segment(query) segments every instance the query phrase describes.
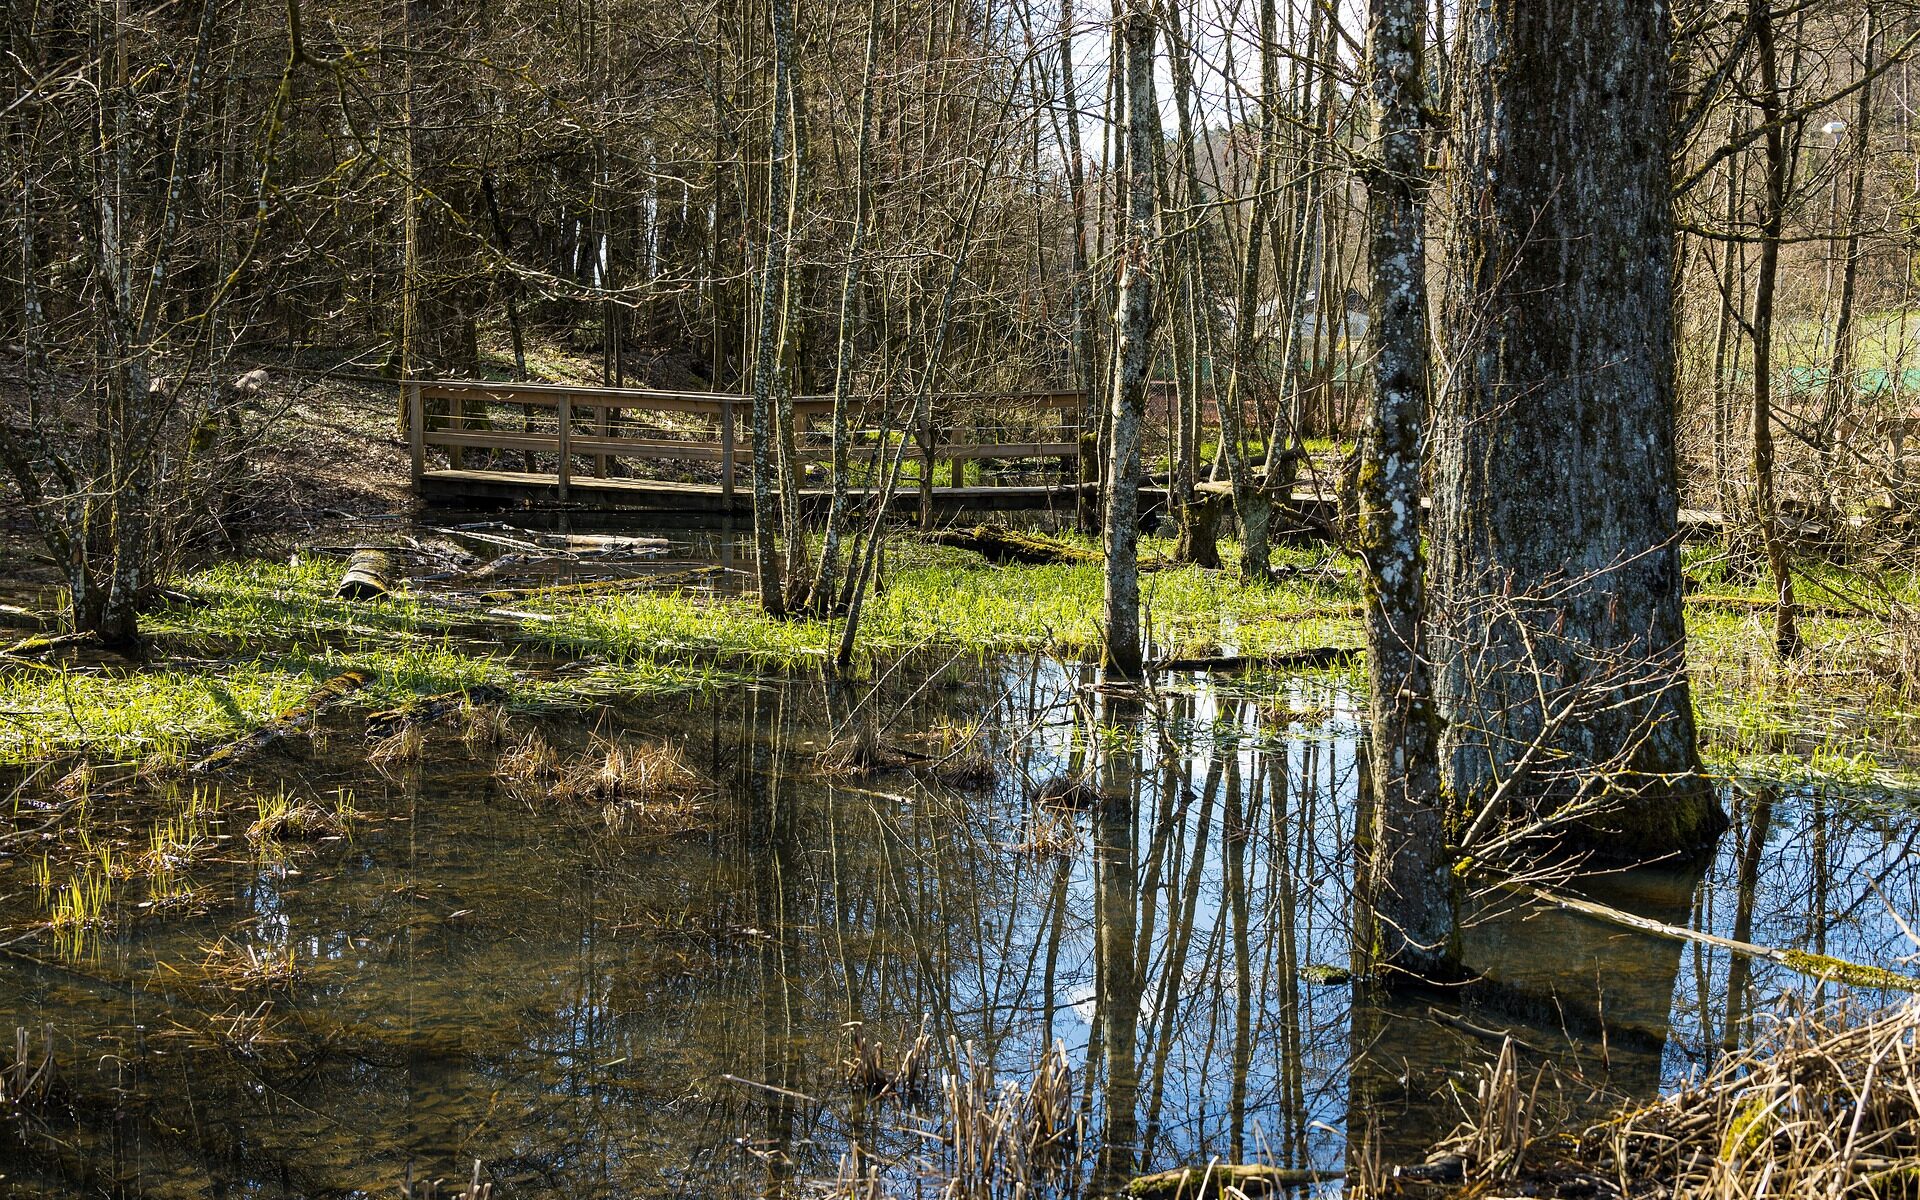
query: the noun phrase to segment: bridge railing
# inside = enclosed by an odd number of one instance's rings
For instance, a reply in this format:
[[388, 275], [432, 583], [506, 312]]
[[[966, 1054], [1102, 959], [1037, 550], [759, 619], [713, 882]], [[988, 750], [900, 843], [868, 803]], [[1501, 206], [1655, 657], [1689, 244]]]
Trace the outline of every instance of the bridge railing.
[[[412, 472], [416, 489], [443, 457], [448, 471], [486, 470], [552, 478], [564, 500], [576, 479], [606, 479], [639, 463], [713, 463], [724, 494], [751, 477], [751, 398], [741, 394], [459, 380], [409, 382], [405, 394]], [[907, 454], [922, 487], [964, 487], [983, 461], [1057, 460], [1068, 480], [1077, 480], [1079, 439], [1085, 405], [1081, 391], [1050, 391], [941, 394], [932, 398], [932, 420], [903, 434], [911, 439]], [[898, 441], [912, 396], [876, 396], [856, 401], [849, 458], [870, 465]], [[796, 456], [805, 466], [831, 461], [831, 396], [801, 396], [793, 399]], [[944, 463], [948, 482], [934, 482]], [[501, 465], [517, 458], [519, 470]]]

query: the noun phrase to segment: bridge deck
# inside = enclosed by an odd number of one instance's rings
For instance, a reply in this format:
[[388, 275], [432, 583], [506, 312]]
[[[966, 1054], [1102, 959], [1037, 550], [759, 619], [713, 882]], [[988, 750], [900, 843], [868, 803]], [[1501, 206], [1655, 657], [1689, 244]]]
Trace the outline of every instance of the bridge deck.
[[[581, 506], [688, 513], [745, 515], [751, 512], [751, 488], [723, 489], [718, 483], [697, 483], [631, 478], [573, 477], [568, 484], [568, 503]], [[424, 471], [419, 481], [420, 495], [430, 502], [487, 501], [526, 501], [549, 504], [560, 503], [559, 479], [553, 474], [491, 470], [441, 469]], [[1077, 501], [1073, 485], [995, 485], [933, 488], [932, 497], [936, 511], [978, 511], [1071, 510]], [[893, 509], [905, 512], [918, 511], [919, 499], [917, 488], [897, 488], [891, 499]], [[803, 501], [824, 506], [830, 497], [829, 488], [802, 488]], [[849, 495], [864, 502], [873, 498], [876, 489], [850, 488]]]

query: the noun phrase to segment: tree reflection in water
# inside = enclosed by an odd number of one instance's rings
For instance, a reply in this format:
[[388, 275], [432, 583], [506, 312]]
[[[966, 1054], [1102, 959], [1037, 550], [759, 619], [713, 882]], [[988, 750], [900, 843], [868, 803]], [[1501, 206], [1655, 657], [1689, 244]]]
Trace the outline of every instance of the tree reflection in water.
[[[932, 673], [895, 670], [878, 689], [786, 680], [547, 728], [557, 745], [602, 734], [673, 738], [714, 785], [701, 829], [665, 843], [614, 834], [597, 817], [509, 800], [458, 744], [436, 746], [416, 772], [388, 782], [324, 753], [298, 770], [307, 787], [353, 786], [367, 819], [350, 840], [313, 846], [278, 864], [235, 855], [194, 868], [206, 911], [156, 918], [127, 905], [92, 956], [73, 961], [34, 941], [0, 979], [0, 1017], [55, 1028], [62, 1101], [35, 1129], [10, 1129], [7, 1173], [54, 1193], [120, 1189], [153, 1196], [390, 1194], [406, 1173], [464, 1175], [477, 1156], [509, 1195], [791, 1195], [837, 1172], [850, 1143], [901, 1189], [939, 1150], [933, 1086], [902, 1097], [849, 1085], [843, 1065], [857, 1032], [892, 1064], [926, 1023], [937, 1077], [963, 1045], [1002, 1081], [1022, 1081], [1054, 1039], [1065, 1045], [1087, 1134], [1057, 1192], [1104, 1191], [1132, 1173], [1215, 1157], [1323, 1167], [1413, 1159], [1459, 1118], [1454, 1095], [1513, 1033], [1528, 1073], [1550, 1064], [1582, 1104], [1645, 1096], [1747, 1029], [1748, 1017], [1800, 981], [1774, 967], [1612, 929], [1569, 914], [1489, 905], [1473, 913], [1463, 942], [1476, 984], [1455, 992], [1380, 1000], [1348, 985], [1358, 704], [1344, 678], [1170, 679], [1145, 696], [1103, 691], [1083, 669], [1031, 658]], [[1585, 885], [1609, 902], [1666, 920], [1878, 962], [1906, 952], [1874, 889], [1902, 912], [1920, 908], [1910, 817], [1834, 790], [1779, 792], [1734, 808], [1738, 825], [1705, 873], [1642, 871]], [[220, 937], [295, 954], [304, 974], [292, 993], [266, 997], [217, 993], [196, 981], [204, 944]], [[30, 889], [9, 889], [0, 912], [16, 928], [42, 918]], [[852, 770], [833, 744], [857, 731], [877, 769]], [[997, 765], [991, 786], [950, 769], [977, 751]]]

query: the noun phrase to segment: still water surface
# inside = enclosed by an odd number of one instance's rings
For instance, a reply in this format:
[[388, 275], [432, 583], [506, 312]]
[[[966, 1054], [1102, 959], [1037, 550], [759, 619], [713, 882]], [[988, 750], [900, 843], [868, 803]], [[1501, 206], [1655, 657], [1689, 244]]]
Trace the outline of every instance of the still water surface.
[[[253, 779], [224, 782], [204, 852], [182, 871], [195, 900], [160, 912], [140, 878], [115, 886], [108, 927], [72, 946], [39, 936], [15, 943], [0, 978], [0, 1028], [52, 1029], [58, 1073], [53, 1103], [0, 1136], [1, 1173], [28, 1195], [392, 1197], [407, 1177], [466, 1176], [477, 1157], [502, 1196], [690, 1196], [804, 1194], [859, 1139], [903, 1194], [913, 1194], [929, 1096], [875, 1099], [846, 1078], [862, 1037], [889, 1063], [924, 1029], [935, 1081], [963, 1046], [972, 1068], [1022, 1080], [1056, 1040], [1066, 1051], [1080, 1152], [1057, 1190], [1083, 1192], [1105, 1145], [1109, 1169], [1147, 1170], [1219, 1157], [1338, 1169], [1353, 1157], [1408, 1161], [1460, 1119], [1459, 1100], [1510, 1032], [1585, 1111], [1655, 1093], [1750, 1034], [1750, 1017], [1820, 990], [1784, 969], [1555, 912], [1484, 901], [1467, 936], [1469, 963], [1486, 981], [1468, 994], [1379, 1003], [1348, 985], [1351, 853], [1359, 730], [1356, 693], [1336, 679], [1174, 677], [1149, 699], [1098, 692], [1082, 668], [1023, 658], [893, 672], [877, 690], [771, 679], [697, 698], [616, 707], [543, 729], [555, 744], [589, 749], [607, 739], [672, 741], [704, 778], [699, 827], [670, 838], [611, 828], [594, 805], [528, 805], [493, 780], [494, 751], [438, 736], [419, 761], [375, 771], [346, 731]], [[1886, 965], [1914, 951], [1889, 912], [1920, 912], [1913, 817], [1875, 794], [1811, 787], [1736, 791], [1733, 828], [1705, 871], [1640, 871], [1585, 882], [1590, 894], [1664, 921]], [[348, 788], [359, 813], [346, 835], [259, 852], [241, 837], [261, 789], [326, 797]], [[0, 864], [0, 918], [16, 937], [48, 917], [33, 851]], [[225, 953], [291, 967], [281, 988], [228, 986], [207, 949], [224, 938]], [[856, 730], [896, 764], [855, 772], [835, 750]], [[55, 884], [97, 848], [61, 845], [46, 851]], [[147, 843], [138, 821], [122, 834], [130, 855]]]

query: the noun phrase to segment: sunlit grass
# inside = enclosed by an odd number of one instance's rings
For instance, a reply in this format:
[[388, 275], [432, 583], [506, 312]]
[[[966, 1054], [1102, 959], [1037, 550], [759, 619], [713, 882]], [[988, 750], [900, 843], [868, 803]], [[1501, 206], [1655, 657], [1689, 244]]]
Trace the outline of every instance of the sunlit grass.
[[[913, 545], [898, 552], [884, 588], [867, 602], [856, 639], [858, 655], [869, 662], [919, 650], [959, 651], [981, 656], [1023, 650], [1041, 650], [1076, 657], [1094, 657], [1101, 646], [1104, 580], [1100, 564], [988, 567], [972, 554]], [[750, 598], [677, 591], [624, 593], [585, 598], [533, 598], [524, 607], [541, 615], [523, 625], [523, 633], [562, 649], [669, 663], [707, 663], [762, 669], [788, 669], [827, 661], [838, 647], [840, 622], [770, 619]], [[1142, 623], [1159, 655], [1261, 654], [1356, 643], [1358, 594], [1348, 576], [1329, 569], [1321, 575], [1318, 559], [1299, 577], [1271, 587], [1244, 586], [1232, 571], [1210, 572], [1182, 566], [1142, 575]]]
[[181, 755], [192, 744], [230, 735], [262, 723], [301, 697], [312, 682], [296, 672], [275, 669], [255, 661], [223, 664], [217, 672], [156, 669], [97, 672], [73, 668], [11, 667], [0, 670], [0, 763], [34, 762], [82, 750], [116, 760]]
[[[343, 563], [312, 558], [291, 564], [238, 561], [182, 580], [195, 602], [164, 609], [149, 624], [159, 646], [208, 657], [167, 659], [141, 670], [13, 665], [0, 669], [0, 765], [86, 754], [101, 760], [177, 760], [270, 722], [324, 681], [353, 668], [373, 677], [349, 704], [387, 708], [420, 696], [496, 687], [510, 710], [529, 711], [720, 686], [759, 671], [821, 670], [838, 648], [841, 622], [767, 617], [750, 597], [689, 590], [532, 595], [514, 603], [514, 615], [455, 608], [405, 594], [358, 604], [332, 598]], [[1716, 772], [1792, 782], [1818, 773], [1907, 787], [1920, 736], [1920, 703], [1876, 668], [1881, 625], [1871, 619], [1816, 612], [1802, 622], [1809, 649], [1804, 662], [1783, 668], [1772, 659], [1766, 584], [1733, 577], [1712, 547], [1689, 548], [1689, 657], [1704, 750]], [[869, 600], [856, 643], [860, 670], [910, 654], [986, 657], [1027, 650], [1089, 660], [1100, 652], [1104, 581], [1100, 564], [994, 567], [969, 552], [900, 540], [891, 545], [884, 588]], [[1353, 564], [1322, 548], [1275, 548], [1278, 583], [1252, 588], [1237, 579], [1237, 547], [1226, 543], [1224, 571], [1168, 566], [1142, 574], [1143, 625], [1156, 657], [1273, 653], [1360, 643], [1360, 592]], [[1860, 592], [1861, 581], [1836, 567], [1806, 567], [1801, 593], [1818, 609]], [[1874, 580], [1903, 602], [1920, 593], [1920, 577], [1911, 571]], [[1171, 547], [1149, 537], [1142, 558], [1157, 565]]]

